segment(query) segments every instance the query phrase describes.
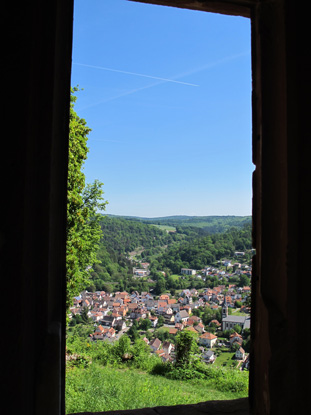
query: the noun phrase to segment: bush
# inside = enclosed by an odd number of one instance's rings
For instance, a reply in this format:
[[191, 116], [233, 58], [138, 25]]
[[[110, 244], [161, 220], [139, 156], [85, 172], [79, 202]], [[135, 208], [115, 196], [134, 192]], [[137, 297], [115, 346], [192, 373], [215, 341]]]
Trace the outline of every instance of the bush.
[[172, 366], [171, 363], [157, 362], [153, 367], [150, 372], [150, 374], [154, 375], [167, 376], [169, 372], [173, 371], [172, 370]]

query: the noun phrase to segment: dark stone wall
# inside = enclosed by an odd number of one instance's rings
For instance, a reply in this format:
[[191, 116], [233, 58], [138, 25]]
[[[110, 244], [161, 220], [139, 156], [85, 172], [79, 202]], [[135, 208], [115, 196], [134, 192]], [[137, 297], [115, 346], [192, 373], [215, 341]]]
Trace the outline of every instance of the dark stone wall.
[[5, 41], [8, 48], [3, 62], [6, 69], [3, 80], [5, 120], [6, 133], [2, 135], [2, 152], [1, 169], [2, 187], [0, 239], [1, 255], [1, 275], [4, 302], [3, 311], [6, 316], [2, 334], [5, 339], [3, 359], [5, 367], [4, 384], [6, 401], [12, 407], [8, 413], [37, 414], [59, 414], [63, 412], [64, 390], [64, 328], [65, 256], [67, 158], [71, 57], [72, 19], [72, 1], [48, 0], [47, 1], [7, 2], [3, 14], [7, 23]]
[[301, 350], [306, 302], [306, 288], [308, 284], [304, 270], [303, 260], [307, 255], [307, 200], [310, 187], [310, 168], [306, 160], [307, 144], [306, 134], [308, 130], [306, 112], [310, 106], [306, 98], [307, 91], [310, 91], [310, 80], [307, 75], [310, 69], [306, 62], [307, 38], [307, 17], [297, 2], [283, 1], [260, 1], [253, 11], [253, 69], [255, 77], [254, 92], [254, 112], [253, 137], [254, 161], [256, 165], [254, 193], [254, 218], [255, 222], [254, 237], [257, 250], [256, 263], [256, 274], [253, 281], [254, 291], [254, 317], [252, 321], [253, 359], [251, 382], [251, 402], [254, 413], [289, 414], [306, 413], [307, 392], [303, 374], [303, 361]]

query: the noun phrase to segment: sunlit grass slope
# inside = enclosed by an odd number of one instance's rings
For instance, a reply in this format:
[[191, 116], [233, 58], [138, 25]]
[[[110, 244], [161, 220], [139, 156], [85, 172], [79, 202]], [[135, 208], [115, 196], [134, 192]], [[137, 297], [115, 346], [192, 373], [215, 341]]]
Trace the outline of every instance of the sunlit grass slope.
[[75, 368], [67, 370], [66, 401], [66, 413], [68, 414], [87, 411], [91, 412], [96, 411], [108, 411], [115, 410], [136, 409], [145, 407], [164, 406], [169, 406], [181, 404], [192, 404], [209, 400], [221, 400], [234, 399], [247, 396], [247, 392], [236, 393], [228, 392], [221, 392], [213, 386], [213, 381], [197, 380], [180, 381], [168, 379], [162, 376], [155, 376], [137, 370], [129, 369], [122, 370], [114, 368], [108, 366], [104, 367], [92, 364], [87, 369]]

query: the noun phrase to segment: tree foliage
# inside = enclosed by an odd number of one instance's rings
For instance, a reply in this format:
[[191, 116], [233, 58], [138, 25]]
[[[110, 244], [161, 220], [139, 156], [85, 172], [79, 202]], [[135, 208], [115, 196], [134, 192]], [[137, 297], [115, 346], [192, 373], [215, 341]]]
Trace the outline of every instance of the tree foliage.
[[234, 257], [234, 252], [241, 250], [251, 250], [252, 246], [251, 231], [251, 225], [246, 225], [240, 229], [232, 228], [224, 233], [216, 234], [212, 235], [195, 237], [190, 240], [171, 245], [156, 258], [157, 263], [160, 269], [168, 268], [174, 274], [178, 274], [181, 268], [191, 268], [199, 270], [216, 261], [226, 257], [230, 258]]
[[185, 368], [191, 365], [196, 359], [196, 355], [199, 351], [195, 336], [191, 331], [182, 330], [176, 337], [176, 351], [175, 366]]
[[95, 263], [98, 262], [96, 255], [101, 235], [100, 221], [100, 216], [98, 212], [104, 210], [106, 203], [103, 198], [102, 183], [97, 180], [92, 184], [85, 184], [85, 176], [83, 172], [83, 166], [89, 150], [87, 146], [88, 135], [91, 130], [87, 125], [85, 120], [79, 117], [73, 108], [76, 101], [75, 93], [78, 88], [71, 88], [71, 95], [69, 135], [69, 151], [67, 191], [67, 225], [66, 266], [67, 288], [67, 309], [71, 305], [73, 296], [79, 294], [88, 284], [90, 271]]

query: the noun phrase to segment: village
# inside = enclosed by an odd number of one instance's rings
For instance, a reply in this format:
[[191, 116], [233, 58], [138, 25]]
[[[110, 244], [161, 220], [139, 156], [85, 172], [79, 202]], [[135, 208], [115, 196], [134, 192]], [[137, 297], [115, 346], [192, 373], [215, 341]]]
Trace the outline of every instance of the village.
[[[90, 341], [105, 341], [114, 342], [135, 327], [143, 339], [150, 348], [150, 353], [158, 354], [164, 362], [174, 362], [175, 350], [174, 338], [180, 331], [185, 330], [193, 332], [198, 344], [201, 355], [201, 360], [206, 363], [213, 364], [224, 349], [230, 352], [234, 361], [233, 366], [247, 369], [249, 364], [249, 355], [242, 346], [250, 333], [250, 286], [240, 287], [231, 283], [198, 290], [194, 288], [181, 290], [173, 296], [169, 293], [164, 293], [156, 296], [151, 292], [110, 292], [100, 291], [92, 292], [84, 291], [78, 296], [74, 298], [74, 303], [70, 310], [69, 318], [74, 319], [84, 311], [94, 326], [94, 332], [90, 334]], [[180, 272], [181, 275], [198, 275], [197, 271], [183, 268]], [[198, 274], [204, 277], [211, 269], [207, 267]], [[223, 281], [228, 281], [228, 275], [221, 270]], [[217, 315], [218, 318], [206, 319], [202, 315]], [[251, 277], [251, 268], [247, 268], [247, 274]]]

